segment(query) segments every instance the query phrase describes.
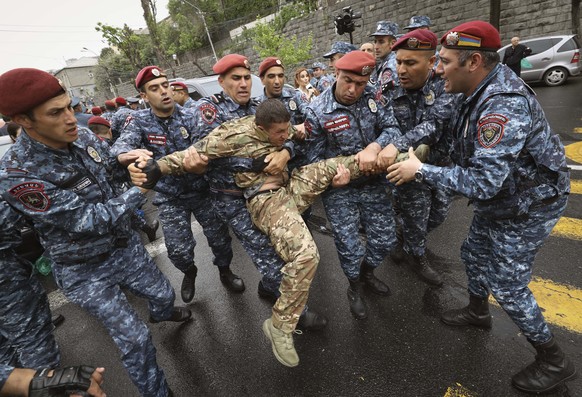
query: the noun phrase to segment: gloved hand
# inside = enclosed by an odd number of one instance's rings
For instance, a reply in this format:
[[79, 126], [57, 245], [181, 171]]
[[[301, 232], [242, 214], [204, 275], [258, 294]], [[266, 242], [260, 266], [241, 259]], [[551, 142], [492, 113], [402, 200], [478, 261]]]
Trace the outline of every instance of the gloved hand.
[[51, 377], [48, 376], [50, 369], [44, 369], [38, 370], [30, 384], [29, 391], [29, 397], [67, 396], [71, 394], [77, 394], [83, 396], [90, 396], [85, 392], [91, 387], [91, 378], [95, 368], [88, 366], [79, 366], [75, 367], [68, 367], [60, 369], [55, 369]]
[[268, 164], [268, 163], [265, 162], [265, 158], [268, 156], [266, 154], [264, 155], [254, 159], [253, 160], [251, 168], [252, 173], [253, 172], [262, 172]]
[[[141, 187], [145, 189], [152, 189], [157, 183], [162, 176], [162, 173], [159, 166], [156, 161], [152, 159], [148, 159], [144, 168], [142, 168], [142, 173], [146, 174], [147, 180]], [[138, 163], [136, 162], [135, 166], [138, 168]]]

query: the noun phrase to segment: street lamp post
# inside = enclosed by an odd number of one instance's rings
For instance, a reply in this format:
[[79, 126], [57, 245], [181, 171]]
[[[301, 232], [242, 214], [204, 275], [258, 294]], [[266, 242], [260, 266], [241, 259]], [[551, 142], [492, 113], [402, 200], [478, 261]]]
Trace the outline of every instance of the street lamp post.
[[205, 19], [204, 14], [199, 8], [188, 1], [186, 0], [181, 0], [185, 3], [189, 5], [194, 8], [201, 17], [203, 22], [204, 27], [207, 34], [212, 51], [216, 62], [218, 61], [218, 59], [215, 50]]

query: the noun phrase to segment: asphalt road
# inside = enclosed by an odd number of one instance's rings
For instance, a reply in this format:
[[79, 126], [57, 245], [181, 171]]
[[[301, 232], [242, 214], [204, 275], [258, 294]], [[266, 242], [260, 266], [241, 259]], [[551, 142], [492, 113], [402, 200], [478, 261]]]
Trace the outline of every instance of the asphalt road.
[[[235, 254], [233, 270], [244, 278], [247, 288], [243, 294], [231, 294], [223, 288], [211, 263], [210, 252], [199, 225], [192, 224], [197, 239], [196, 260], [200, 268], [195, 299], [189, 306], [194, 311], [194, 321], [186, 324], [150, 324], [160, 363], [176, 396], [425, 396], [430, 397], [525, 396], [510, 386], [511, 375], [533, 360], [534, 350], [503, 311], [497, 307], [493, 308], [493, 326], [491, 330], [449, 328], [439, 322], [441, 311], [462, 306], [467, 303], [466, 278], [459, 256], [459, 250], [471, 220], [471, 210], [465, 199], [457, 199], [446, 222], [430, 235], [428, 246], [435, 268], [443, 274], [446, 283], [440, 288], [432, 288], [420, 281], [407, 267], [394, 264], [388, 259], [375, 273], [393, 289], [390, 298], [366, 294], [370, 315], [366, 321], [357, 321], [350, 315], [346, 294], [347, 282], [341, 271], [331, 236], [313, 233], [321, 253], [321, 262], [310, 293], [310, 308], [326, 314], [330, 321], [326, 330], [295, 335], [295, 344], [301, 361], [298, 367], [291, 369], [277, 363], [261, 330], [262, 322], [270, 316], [270, 304], [259, 299], [256, 292], [259, 275], [237, 241], [233, 241]], [[131, 397], [139, 395], [121, 365], [116, 347], [100, 324], [74, 305], [62, 300], [49, 279], [45, 279], [55, 312], [63, 314], [67, 320], [55, 331], [63, 353], [63, 365], [86, 364], [106, 367], [106, 391], [109, 396]], [[549, 119], [566, 144], [581, 140], [572, 130], [582, 126], [582, 79], [571, 79], [564, 87], [534, 87]], [[581, 244], [575, 239], [551, 236], [536, 259], [535, 276], [582, 289]], [[556, 339], [581, 371], [582, 367], [582, 333], [552, 324]], [[161, 239], [147, 247], [178, 292], [182, 276], [168, 261]], [[582, 396], [582, 377], [571, 382], [551, 396]], [[572, 194], [566, 216], [582, 220], [582, 197]], [[144, 320], [148, 317], [147, 302], [130, 295], [130, 300]], [[573, 171], [572, 179], [582, 179], [582, 171]], [[315, 214], [322, 215], [321, 205], [316, 205]], [[561, 309], [545, 307], [547, 311]]]

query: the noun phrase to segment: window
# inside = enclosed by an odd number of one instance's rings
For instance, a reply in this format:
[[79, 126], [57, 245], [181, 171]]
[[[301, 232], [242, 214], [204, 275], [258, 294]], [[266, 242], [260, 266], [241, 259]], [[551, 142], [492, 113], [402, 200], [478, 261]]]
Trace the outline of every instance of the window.
[[523, 44], [532, 49], [532, 55], [538, 54], [544, 52], [548, 50], [553, 46], [558, 43], [560, 39], [544, 38], [546, 39], [533, 40]]

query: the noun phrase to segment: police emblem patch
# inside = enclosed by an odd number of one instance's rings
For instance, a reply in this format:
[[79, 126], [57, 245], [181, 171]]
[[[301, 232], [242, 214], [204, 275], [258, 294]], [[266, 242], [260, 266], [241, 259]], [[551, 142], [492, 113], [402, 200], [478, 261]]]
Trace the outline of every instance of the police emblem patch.
[[477, 137], [481, 146], [488, 149], [493, 147], [500, 142], [504, 134], [504, 127], [508, 120], [508, 118], [499, 114], [489, 114], [482, 116], [478, 123], [478, 128]]
[[32, 182], [26, 182], [18, 185], [10, 189], [9, 193], [22, 203], [28, 209], [39, 212], [45, 212], [50, 206], [50, 201], [45, 192], [44, 191], [44, 184]]
[[289, 103], [289, 108], [291, 111], [295, 111], [297, 109], [297, 105], [295, 101], [294, 100], [290, 100]]
[[431, 90], [426, 94], [425, 95], [425, 103], [426, 105], [430, 105], [434, 104], [435, 100], [435, 95], [433, 91]]
[[97, 151], [94, 147], [90, 146], [87, 147], [87, 152], [92, 159], [96, 162], [98, 163], [102, 162], [102, 159]]
[[180, 132], [183, 138], [186, 139], [189, 137], [189, 134], [186, 128], [182, 126], [181, 128], [180, 126]]
[[378, 109], [377, 106], [377, 104], [375, 100], [371, 98], [369, 98], [368, 102], [368, 106], [370, 110], [372, 113], [376, 113]]
[[203, 104], [200, 108], [200, 113], [201, 111], [203, 121], [208, 124], [209, 124], [213, 123], [216, 118], [216, 109], [213, 105], [209, 104]]
[[131, 122], [133, 120], [133, 116], [132, 115], [128, 115], [128, 116], [125, 121], [123, 125], [122, 130], [126, 128]]

